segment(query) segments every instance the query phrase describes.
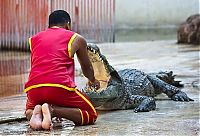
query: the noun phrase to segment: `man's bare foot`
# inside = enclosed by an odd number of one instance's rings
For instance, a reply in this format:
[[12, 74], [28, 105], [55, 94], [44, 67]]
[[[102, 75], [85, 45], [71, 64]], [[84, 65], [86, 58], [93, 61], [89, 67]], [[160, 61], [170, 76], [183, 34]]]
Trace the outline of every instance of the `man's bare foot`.
[[42, 129], [42, 109], [41, 105], [36, 105], [33, 111], [33, 113], [30, 120], [29, 124], [31, 128], [37, 130]]
[[46, 130], [48, 130], [52, 129], [53, 126], [51, 118], [51, 112], [49, 108], [49, 105], [46, 103], [45, 102], [42, 106], [43, 119], [42, 124], [42, 128]]

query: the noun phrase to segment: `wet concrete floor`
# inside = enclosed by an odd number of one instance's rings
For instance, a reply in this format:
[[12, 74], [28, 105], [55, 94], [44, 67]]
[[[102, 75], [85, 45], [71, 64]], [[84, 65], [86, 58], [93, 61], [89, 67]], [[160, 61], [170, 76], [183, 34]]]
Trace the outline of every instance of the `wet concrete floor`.
[[[128, 135], [161, 135], [165, 136], [166, 135], [195, 136], [200, 134], [200, 130], [199, 111], [200, 107], [199, 102], [199, 76], [200, 78], [199, 69], [199, 65], [200, 61], [199, 56], [199, 46], [181, 45], [177, 45], [175, 40], [169, 41], [136, 42], [122, 43], [110, 43], [100, 44], [99, 46], [102, 52], [107, 58], [111, 65], [113, 65], [117, 70], [127, 68], [134, 68], [139, 69], [147, 73], [151, 72], [166, 71], [172, 70], [177, 76], [177, 80], [181, 80], [185, 86], [182, 90], [186, 92], [191, 98], [195, 100], [194, 102], [175, 102], [168, 99], [165, 95], [161, 95], [156, 98], [157, 107], [155, 111], [140, 113], [134, 113], [133, 110], [124, 110], [103, 112], [99, 111], [99, 116], [95, 124], [95, 125], [75, 127], [72, 122], [66, 121], [59, 123], [55, 123], [55, 128], [51, 131], [32, 131], [28, 126], [28, 122], [24, 121], [18, 122], [13, 122], [0, 124], [0, 135], [73, 135], [90, 135], [94, 136], [98, 135], [102, 136], [107, 135]], [[23, 117], [25, 102], [25, 94], [20, 93], [17, 95], [0, 98], [0, 120], [19, 117]], [[84, 77], [78, 76], [76, 79], [78, 87], [82, 88], [86, 81]], [[79, 74], [80, 67], [76, 61], [77, 73]], [[26, 71], [24, 77], [25, 80], [27, 71]], [[193, 87], [194, 84], [198, 87]]]

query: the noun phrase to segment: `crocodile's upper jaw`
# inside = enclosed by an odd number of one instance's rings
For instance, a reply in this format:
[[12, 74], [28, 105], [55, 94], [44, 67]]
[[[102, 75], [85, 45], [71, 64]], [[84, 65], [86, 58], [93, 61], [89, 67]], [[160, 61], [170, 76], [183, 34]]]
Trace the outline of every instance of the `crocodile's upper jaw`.
[[[100, 89], [96, 90], [95, 91], [99, 92], [105, 89], [106, 89], [107, 86], [110, 78], [110, 72], [108, 70], [108, 65], [104, 62], [107, 61], [105, 57], [101, 54], [99, 48], [94, 44], [88, 44], [88, 55], [93, 67], [94, 71], [94, 75], [96, 79], [100, 81]], [[91, 88], [84, 88], [88, 91], [93, 91], [89, 89]]]

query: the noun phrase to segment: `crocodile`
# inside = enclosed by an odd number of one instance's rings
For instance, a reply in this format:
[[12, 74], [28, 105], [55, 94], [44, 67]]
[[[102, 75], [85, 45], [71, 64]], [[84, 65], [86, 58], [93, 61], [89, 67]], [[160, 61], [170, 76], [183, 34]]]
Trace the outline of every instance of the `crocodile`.
[[182, 23], [181, 23], [177, 31], [177, 39], [178, 43], [194, 44], [199, 45], [200, 45], [200, 14], [196, 14], [189, 16], [186, 20], [186, 21]]
[[119, 110], [132, 109], [136, 112], [144, 112], [148, 111], [155, 110], [156, 107], [155, 98], [158, 94], [164, 93], [170, 98], [175, 101], [194, 101], [188, 97], [186, 93], [182, 91], [178, 88], [183, 86], [179, 81], [175, 81], [175, 76], [172, 71], [168, 72], [164, 72], [152, 73], [147, 74], [139, 70], [135, 69], [125, 69], [117, 71], [111, 66], [106, 58], [100, 51], [99, 47], [95, 44], [88, 44], [88, 55], [92, 64], [94, 71], [95, 78], [99, 80], [101, 86], [98, 90], [94, 88], [87, 85], [81, 90], [90, 100], [96, 109], [103, 110]]

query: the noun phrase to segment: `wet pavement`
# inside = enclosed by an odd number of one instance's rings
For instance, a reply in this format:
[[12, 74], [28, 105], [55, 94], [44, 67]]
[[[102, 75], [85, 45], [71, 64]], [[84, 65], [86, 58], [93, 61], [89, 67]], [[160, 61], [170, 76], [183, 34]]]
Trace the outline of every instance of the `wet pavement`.
[[[200, 122], [199, 120], [200, 116], [199, 111], [200, 107], [199, 102], [199, 90], [200, 92], [199, 79], [200, 75], [199, 70], [200, 59], [199, 58], [199, 53], [200, 46], [181, 45], [177, 45], [175, 40], [169, 40], [165, 41], [137, 42], [117, 43], [111, 43], [99, 44], [101, 51], [107, 58], [111, 65], [113, 65], [117, 70], [127, 68], [134, 68], [139, 69], [147, 73], [151, 72], [166, 71], [172, 70], [177, 76], [177, 80], [181, 80], [185, 86], [182, 90], [186, 92], [191, 98], [195, 100], [194, 102], [175, 102], [170, 100], [164, 95], [159, 95], [156, 102], [157, 106], [155, 111], [140, 113], [135, 113], [131, 110], [108, 111], [106, 112], [99, 111], [99, 116], [95, 124], [96, 125], [83, 126], [75, 127], [72, 122], [66, 121], [59, 123], [55, 123], [53, 131], [32, 131], [28, 126], [28, 122], [26, 121], [4, 123], [0, 124], [0, 135], [70, 135], [74, 136], [85, 135], [99, 136], [109, 135], [128, 135], [162, 135], [185, 136], [183, 135], [192, 136], [200, 135]], [[20, 93], [17, 95], [0, 98], [0, 121], [5, 120], [11, 120], [17, 118], [22, 119], [24, 118], [25, 94]], [[79, 76], [76, 79], [79, 89], [83, 87], [86, 81], [84, 77]], [[77, 73], [78, 76], [80, 74], [80, 67], [76, 61]], [[26, 71], [23, 76], [23, 79], [26, 79]], [[192, 87], [195, 83], [196, 87]]]

